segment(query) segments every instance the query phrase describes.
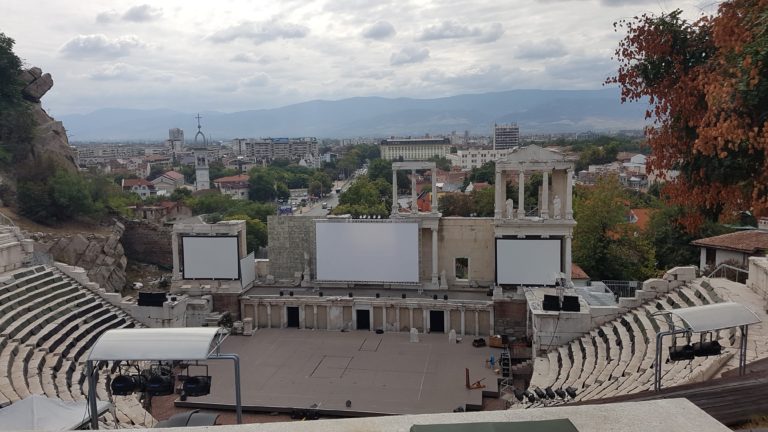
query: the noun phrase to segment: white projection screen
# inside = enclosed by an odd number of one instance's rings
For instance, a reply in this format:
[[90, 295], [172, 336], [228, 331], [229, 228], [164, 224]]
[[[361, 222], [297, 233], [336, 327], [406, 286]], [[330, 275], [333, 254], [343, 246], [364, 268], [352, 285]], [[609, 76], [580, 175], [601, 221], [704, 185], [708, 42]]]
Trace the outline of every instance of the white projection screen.
[[498, 284], [527, 285], [554, 285], [556, 279], [561, 271], [561, 239], [496, 239], [496, 272]]
[[182, 240], [183, 254], [183, 279], [239, 279], [239, 269], [240, 261], [238, 255], [238, 238], [234, 236], [211, 237], [201, 236], [184, 236]]
[[334, 222], [319, 220], [316, 223], [316, 241], [317, 281], [373, 282], [410, 283], [419, 283], [419, 223], [379, 222]]

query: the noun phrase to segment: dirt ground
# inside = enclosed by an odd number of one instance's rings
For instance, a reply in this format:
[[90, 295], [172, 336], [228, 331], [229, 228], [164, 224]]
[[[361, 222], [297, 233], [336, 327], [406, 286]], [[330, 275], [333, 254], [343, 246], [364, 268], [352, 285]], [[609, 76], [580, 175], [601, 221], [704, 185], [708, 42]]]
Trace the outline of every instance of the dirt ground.
[[80, 233], [87, 233], [108, 235], [112, 232], [110, 227], [76, 221], [72, 221], [54, 226], [47, 226], [36, 223], [18, 215], [15, 210], [9, 207], [0, 207], [0, 212], [8, 217], [13, 221], [15, 225], [28, 232], [41, 232], [59, 235], [68, 235]]

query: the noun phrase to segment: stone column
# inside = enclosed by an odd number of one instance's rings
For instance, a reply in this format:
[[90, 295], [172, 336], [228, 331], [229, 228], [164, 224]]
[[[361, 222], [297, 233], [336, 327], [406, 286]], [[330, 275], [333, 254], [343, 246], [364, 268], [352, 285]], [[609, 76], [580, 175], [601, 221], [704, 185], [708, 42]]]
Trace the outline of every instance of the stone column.
[[316, 330], [317, 330], [318, 326], [317, 311], [318, 310], [317, 305], [313, 305], [313, 329]]
[[266, 304], [267, 314], [267, 328], [271, 328], [271, 306], [273, 306], [269, 303]]
[[416, 170], [412, 168], [411, 173], [411, 193], [412, 197], [411, 212], [413, 214], [417, 214], [418, 212], [417, 192], [416, 189]]
[[[305, 307], [302, 303], [298, 306], [299, 308], [299, 329], [304, 329], [307, 327], [306, 322]], [[287, 312], [286, 314], [286, 323], [287, 321]]]
[[566, 196], [564, 197], [566, 206], [565, 207], [566, 210], [565, 219], [573, 219], [573, 211], [572, 207], [573, 193], [573, 169], [568, 169], [566, 173]]
[[477, 310], [474, 311], [475, 323], [475, 335], [476, 337], [479, 336], [479, 311]]
[[433, 213], [437, 213], [439, 209], [438, 210], [439, 205], [438, 200], [438, 192], [436, 188], [437, 180], [436, 182], [437, 170], [436, 168], [432, 170], [431, 189], [432, 187], [431, 196], [431, 209]]
[[494, 211], [494, 215], [495, 219], [502, 219], [505, 206], [505, 187], [502, 188], [503, 178], [503, 173], [497, 162], [495, 173], [495, 192]]
[[423, 326], [423, 332], [424, 334], [428, 333], [428, 331], [430, 327], [429, 318], [429, 314], [427, 309], [422, 308]]
[[395, 216], [398, 212], [397, 191], [398, 190], [397, 185], [397, 170], [393, 168], [392, 171], [392, 205], [391, 214]]
[[494, 310], [492, 306], [489, 311], [489, 335], [492, 336], [495, 334], [494, 329], [494, 318], [495, 320], [494, 314]]
[[570, 280], [572, 276], [572, 235], [565, 235], [565, 245], [564, 252], [565, 256], [563, 261], [565, 266], [565, 272], [566, 278]]
[[253, 328], [257, 330], [259, 326], [258, 303], [258, 302], [252, 304], [253, 308], [253, 320], [254, 324]]
[[172, 248], [173, 270], [173, 280], [182, 280], [179, 253], [178, 235], [175, 231], [172, 234]]
[[462, 307], [460, 310], [460, 332], [461, 336], [465, 336], [465, 309]]
[[331, 330], [330, 321], [331, 317], [330, 308], [331, 307], [326, 305], [326, 330]]
[[382, 305], [381, 310], [382, 308], [382, 329], [386, 331], [387, 327], [387, 320], [386, 305]]
[[542, 172], [542, 202], [540, 206], [540, 215], [544, 220], [549, 219], [549, 180], [548, 176], [549, 174], [547, 170]]
[[400, 314], [400, 308], [399, 306], [395, 306], [395, 321], [396, 331], [401, 331]]
[[437, 228], [433, 226], [432, 231], [432, 271], [431, 282], [435, 288], [439, 287], [438, 276], [438, 235]]
[[414, 328], [413, 317], [413, 307], [411, 306], [409, 306], [409, 329], [412, 328]]
[[446, 333], [449, 333], [451, 329], [451, 318], [450, 320], [451, 314], [451, 309], [448, 309], [444, 310], [444, 329]]
[[524, 194], [525, 180], [525, 174], [521, 167], [519, 172], [518, 189], [519, 189], [518, 194], [518, 218], [521, 219], [525, 218]]
[[283, 304], [282, 304], [278, 310], [280, 318], [280, 328], [287, 328], [287, 305]]

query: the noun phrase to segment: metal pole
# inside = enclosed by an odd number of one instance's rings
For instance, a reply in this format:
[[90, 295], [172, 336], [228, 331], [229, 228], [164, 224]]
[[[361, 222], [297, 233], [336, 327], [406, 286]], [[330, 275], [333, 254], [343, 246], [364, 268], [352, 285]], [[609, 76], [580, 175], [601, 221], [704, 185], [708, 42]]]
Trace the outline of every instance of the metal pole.
[[94, 372], [93, 363], [90, 359], [86, 363], [89, 387], [88, 390], [88, 402], [90, 414], [90, 425], [91, 430], [98, 430], [98, 418], [96, 398], [96, 378]]
[[747, 351], [748, 331], [748, 327], [749, 326], [745, 325], [740, 326], [741, 335], [740, 342], [740, 346], [739, 373], [740, 377], [744, 375], [746, 371], [746, 357]]
[[241, 393], [240, 370], [240, 360], [238, 354], [217, 354], [219, 353], [209, 356], [209, 359], [226, 359], [233, 360], [234, 364], [235, 392], [236, 414], [237, 424], [242, 424], [242, 408]]
[[656, 338], [656, 344], [655, 363], [654, 368], [655, 372], [654, 381], [654, 391], [661, 391], [662, 366], [661, 360], [662, 354], [662, 345], [661, 341], [664, 336], [674, 335], [689, 332], [685, 329], [679, 329], [675, 330], [657, 333]]

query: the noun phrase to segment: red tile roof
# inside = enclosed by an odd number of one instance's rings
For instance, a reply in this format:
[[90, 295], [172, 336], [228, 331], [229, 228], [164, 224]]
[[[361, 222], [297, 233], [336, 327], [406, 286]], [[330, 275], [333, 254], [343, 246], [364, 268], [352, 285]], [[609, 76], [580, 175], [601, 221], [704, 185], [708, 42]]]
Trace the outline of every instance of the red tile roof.
[[690, 243], [696, 246], [730, 250], [751, 254], [764, 252], [768, 251], [768, 231], [752, 230], [747, 230], [696, 240]]
[[182, 180], [184, 179], [184, 175], [178, 172], [174, 171], [169, 171], [163, 174], [163, 175], [170, 178], [174, 180]]
[[641, 230], [645, 230], [649, 223], [652, 216], [656, 210], [651, 208], [640, 208], [636, 209], [632, 209], [631, 211], [635, 216], [638, 220], [634, 224]]
[[572, 273], [571, 278], [573, 280], [586, 280], [590, 279], [590, 278], [580, 266], [574, 263], [572, 263], [572, 267], [571, 272]]
[[219, 183], [217, 184], [226, 183], [239, 183], [248, 182], [250, 177], [246, 174], [241, 174], [239, 175], [223, 177], [213, 180], [214, 183]]
[[475, 191], [479, 191], [487, 188], [492, 186], [489, 183], [485, 182], [476, 182], [474, 183], [473, 184], [473, 190]]

